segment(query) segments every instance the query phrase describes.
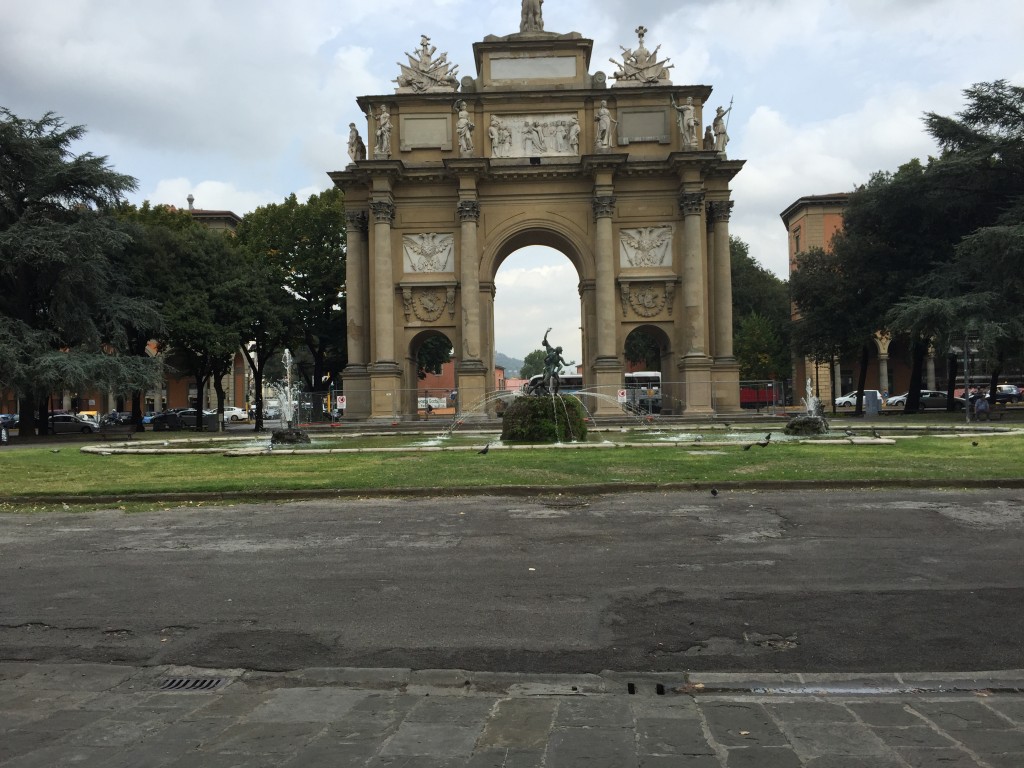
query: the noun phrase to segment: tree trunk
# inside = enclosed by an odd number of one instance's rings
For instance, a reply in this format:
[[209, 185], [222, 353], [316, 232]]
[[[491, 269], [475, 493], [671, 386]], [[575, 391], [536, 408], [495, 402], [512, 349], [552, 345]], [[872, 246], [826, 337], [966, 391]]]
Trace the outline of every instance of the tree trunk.
[[854, 416], [863, 416], [863, 394], [865, 386], [869, 360], [870, 358], [870, 348], [868, 343], [864, 343], [862, 347], [860, 367], [858, 379], [858, 386]]
[[911, 351], [912, 355], [912, 363], [909, 387], [904, 412], [910, 414], [917, 414], [920, 410], [920, 392], [922, 388], [922, 378], [924, 362], [928, 344], [927, 340], [915, 336], [912, 341]]
[[949, 353], [947, 357], [947, 401], [946, 412], [954, 412], [954, 402], [958, 360], [955, 353]]

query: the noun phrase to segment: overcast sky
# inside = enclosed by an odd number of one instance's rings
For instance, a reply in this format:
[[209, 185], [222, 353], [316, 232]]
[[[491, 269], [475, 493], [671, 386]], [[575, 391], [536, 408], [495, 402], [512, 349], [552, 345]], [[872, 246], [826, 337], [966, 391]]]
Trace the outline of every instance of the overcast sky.
[[[81, 149], [107, 155], [115, 168], [140, 180], [135, 199], [185, 206], [190, 192], [199, 208], [232, 210], [240, 215], [296, 192], [301, 199], [330, 185], [325, 172], [347, 165], [347, 123], [364, 126], [355, 97], [393, 93], [398, 66], [426, 35], [466, 75], [474, 74], [472, 44], [487, 35], [519, 32], [520, 0], [416, 0], [334, 1], [187, 0], [164, 4], [142, 0], [3, 0], [0, 30], [0, 104], [29, 119], [51, 110], [89, 130]], [[747, 161], [733, 185], [732, 233], [749, 242], [751, 254], [765, 267], [785, 278], [786, 234], [778, 214], [800, 196], [849, 191], [876, 170], [893, 170], [901, 163], [936, 151], [920, 122], [925, 110], [951, 115], [963, 107], [962, 90], [973, 83], [1004, 78], [1024, 84], [1024, 1], [994, 0], [981, 4], [947, 0], [644, 0], [547, 0], [542, 7], [547, 32], [578, 32], [595, 42], [591, 70], [614, 71], [607, 59], [636, 44], [635, 27], [647, 26], [646, 45], [671, 59], [673, 83], [712, 85], [711, 107], [734, 100], [728, 157]], [[519, 358], [537, 347], [547, 325], [569, 359], [580, 360], [577, 277], [565, 257], [533, 248], [509, 258], [498, 273], [496, 301], [497, 351]]]

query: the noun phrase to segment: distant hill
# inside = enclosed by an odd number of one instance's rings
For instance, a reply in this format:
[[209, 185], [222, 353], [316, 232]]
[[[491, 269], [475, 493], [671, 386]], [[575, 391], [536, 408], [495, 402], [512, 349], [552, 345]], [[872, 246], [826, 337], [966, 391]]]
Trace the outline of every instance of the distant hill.
[[495, 364], [504, 367], [506, 378], [516, 378], [523, 364], [523, 360], [512, 358], [500, 353], [495, 353]]

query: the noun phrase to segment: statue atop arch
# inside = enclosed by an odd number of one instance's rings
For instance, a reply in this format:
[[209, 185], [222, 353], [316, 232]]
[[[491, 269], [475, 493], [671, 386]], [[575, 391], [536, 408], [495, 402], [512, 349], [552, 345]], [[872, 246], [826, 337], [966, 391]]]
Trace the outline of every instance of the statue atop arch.
[[520, 33], [529, 33], [544, 32], [544, 27], [541, 7], [544, 0], [522, 0], [522, 9], [520, 29]]
[[398, 85], [396, 92], [410, 92], [420, 93], [442, 91], [455, 91], [458, 86], [457, 76], [458, 66], [449, 62], [447, 58], [447, 52], [443, 52], [435, 59], [436, 46], [431, 45], [429, 36], [421, 35], [420, 45], [415, 54], [406, 52], [408, 64], [398, 63], [400, 74], [394, 81]]
[[616, 80], [615, 86], [628, 85], [671, 84], [667, 73], [674, 65], [668, 63], [669, 59], [658, 60], [658, 52], [661, 46], [657, 46], [653, 51], [649, 51], [644, 44], [644, 38], [648, 30], [643, 26], [639, 26], [635, 31], [638, 37], [638, 47], [634, 50], [621, 46], [623, 59], [621, 63], [612, 58], [608, 60], [618, 68], [613, 75]]

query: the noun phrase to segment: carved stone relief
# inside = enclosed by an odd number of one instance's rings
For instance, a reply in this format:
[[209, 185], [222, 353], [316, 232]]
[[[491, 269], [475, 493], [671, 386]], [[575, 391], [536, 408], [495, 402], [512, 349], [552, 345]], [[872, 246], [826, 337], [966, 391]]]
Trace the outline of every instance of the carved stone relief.
[[660, 45], [650, 52], [644, 45], [644, 37], [648, 30], [640, 25], [635, 31], [638, 36], [638, 47], [634, 50], [620, 46], [622, 53], [622, 63], [612, 59], [608, 60], [618, 68], [612, 76], [617, 80], [613, 87], [650, 85], [651, 84], [666, 85], [671, 84], [668, 75], [668, 70], [672, 68], [668, 58], [658, 60]]
[[422, 93], [429, 92], [454, 92], [458, 86], [458, 66], [450, 63], [447, 59], [447, 52], [443, 52], [435, 58], [436, 46], [431, 45], [429, 36], [421, 35], [420, 45], [414, 54], [407, 52], [408, 64], [398, 64], [402, 73], [394, 80], [399, 86], [395, 89], [397, 93], [408, 92]]
[[559, 156], [579, 156], [580, 125], [576, 113], [559, 114], [491, 116], [488, 133], [492, 158]]
[[454, 302], [455, 292], [454, 288], [445, 288], [432, 286], [419, 288], [403, 287], [403, 309], [406, 321], [410, 322], [414, 318], [419, 321], [427, 323], [434, 323], [447, 308], [450, 320], [454, 317]]
[[628, 317], [630, 308], [636, 316], [644, 318], [652, 318], [664, 313], [668, 316], [672, 316], [675, 287], [675, 281], [666, 281], [620, 282], [620, 301], [623, 317]]
[[671, 249], [674, 229], [672, 225], [620, 229], [620, 264], [621, 268], [670, 267], [672, 263]]
[[454, 235], [442, 233], [423, 233], [425, 234], [403, 235], [403, 244], [404, 266], [406, 272], [422, 273], [451, 272], [452, 267], [450, 263], [454, 245]]

